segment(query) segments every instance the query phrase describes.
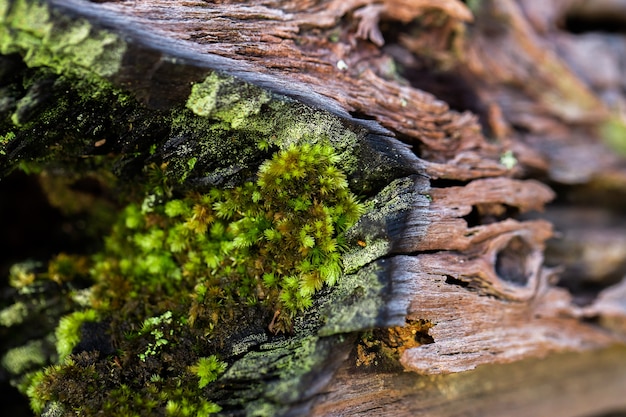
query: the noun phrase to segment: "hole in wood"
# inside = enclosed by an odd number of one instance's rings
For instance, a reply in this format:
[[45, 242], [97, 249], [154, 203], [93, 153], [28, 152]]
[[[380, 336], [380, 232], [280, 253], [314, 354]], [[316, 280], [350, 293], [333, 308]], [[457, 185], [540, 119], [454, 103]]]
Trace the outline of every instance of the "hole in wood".
[[454, 276], [446, 275], [446, 278], [445, 283], [447, 284], [459, 286], [463, 288], [467, 288], [469, 285], [469, 283], [458, 279], [453, 277]]
[[434, 179], [429, 182], [431, 183], [430, 184], [431, 188], [445, 188], [459, 186], [463, 186], [467, 185], [467, 181], [456, 180], [444, 179]]
[[498, 222], [507, 218], [514, 218], [519, 214], [519, 210], [515, 207], [504, 204], [496, 203], [480, 203], [472, 206], [472, 211], [467, 215], [462, 217], [466, 221], [469, 228], [475, 227], [476, 226], [490, 224]]
[[611, 10], [605, 10], [588, 8], [585, 10], [575, 10], [567, 14], [564, 19], [562, 26], [563, 29], [574, 34], [580, 34], [592, 32], [615, 33], [626, 33], [626, 12], [620, 10], [616, 13], [611, 13]]
[[527, 271], [527, 259], [532, 253], [532, 249], [528, 243], [521, 238], [516, 236], [509, 241], [505, 247], [498, 252], [495, 263], [495, 271], [500, 279], [509, 283], [519, 286], [526, 286], [529, 280], [531, 271]]
[[422, 345], [434, 343], [434, 338], [428, 333], [435, 324], [428, 320], [420, 319], [406, 319], [405, 325], [386, 328], [378, 328], [366, 333], [362, 335], [356, 349], [356, 356], [355, 360], [356, 366], [381, 366], [390, 368], [394, 368], [398, 366], [397, 362], [404, 352], [408, 349], [418, 347]]

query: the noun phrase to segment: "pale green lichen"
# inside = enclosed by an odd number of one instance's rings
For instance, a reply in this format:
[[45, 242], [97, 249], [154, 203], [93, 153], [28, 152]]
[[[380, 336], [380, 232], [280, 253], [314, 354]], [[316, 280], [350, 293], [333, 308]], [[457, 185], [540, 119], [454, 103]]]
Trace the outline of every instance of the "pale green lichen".
[[500, 157], [500, 164], [504, 166], [507, 170], [510, 170], [514, 168], [518, 163], [517, 159], [514, 154], [511, 150], [506, 150]]
[[276, 96], [259, 87], [248, 84], [233, 77], [214, 72], [207, 76], [203, 82], [194, 85], [186, 105], [194, 114], [212, 120], [210, 131], [237, 131], [244, 135], [250, 135], [255, 138], [255, 142], [266, 142], [281, 148], [286, 148], [294, 144], [313, 143], [320, 141], [330, 141], [340, 158], [342, 170], [348, 174], [358, 169], [358, 160], [354, 154], [360, 135], [343, 124], [340, 119], [328, 113], [288, 99], [281, 96]]
[[221, 76], [216, 73], [211, 73], [203, 82], [193, 85], [191, 93], [186, 106], [199, 116], [220, 120], [228, 124], [230, 128], [235, 129], [244, 128], [248, 119], [260, 113], [262, 106], [271, 100], [271, 94], [267, 91], [255, 86], [238, 82], [233, 77]]
[[316, 335], [305, 336], [301, 334], [294, 338], [266, 343], [258, 347], [256, 351], [250, 352], [231, 366], [222, 377], [224, 381], [234, 380], [259, 381], [259, 369], [263, 370], [266, 376], [273, 376], [270, 380], [251, 385], [249, 389], [249, 395], [256, 397], [250, 399], [245, 406], [247, 416], [270, 417], [284, 413], [289, 403], [297, 400], [307, 388], [306, 383], [306, 376], [312, 373], [327, 357], [330, 345], [325, 346]]
[[24, 321], [28, 314], [28, 308], [24, 302], [19, 301], [1, 310], [0, 311], [0, 325], [7, 327], [18, 325]]
[[343, 348], [344, 338], [349, 342], [350, 334], [380, 325], [380, 313], [384, 306], [384, 293], [386, 286], [380, 276], [381, 268], [377, 263], [372, 263], [353, 275], [344, 275], [332, 291], [322, 296], [318, 301], [316, 308], [296, 323], [295, 329], [296, 335], [292, 338], [260, 343], [254, 350], [249, 352], [230, 367], [223, 377], [223, 382], [244, 380], [257, 381], [259, 369], [263, 370], [267, 380], [251, 386], [247, 392], [252, 398], [246, 406], [247, 415], [252, 416], [267, 417], [279, 415], [289, 409], [288, 404], [299, 401], [317, 377], [324, 378], [324, 365], [331, 356], [340, 354]]
[[29, 67], [45, 67], [53, 69], [58, 73], [75, 74], [85, 73], [103, 77], [108, 77], [118, 72], [126, 47], [125, 42], [118, 36], [110, 32], [96, 29], [84, 19], [52, 18], [52, 11], [47, 3], [23, 0], [14, 0], [6, 10], [0, 10], [0, 53], [6, 55], [20, 52]]
[[359, 241], [360, 245], [353, 245], [343, 256], [344, 271], [351, 274], [367, 264], [388, 254], [391, 249], [391, 238], [387, 233], [389, 222], [402, 223], [405, 216], [410, 214], [419, 207], [426, 207], [431, 203], [425, 194], [425, 190], [416, 190], [416, 179], [409, 177], [405, 177], [393, 181], [374, 197], [366, 202], [364, 213], [355, 225], [346, 234], [346, 240], [351, 241]]
[[14, 375], [19, 375], [30, 369], [38, 366], [42, 366], [46, 364], [48, 357], [44, 352], [44, 342], [41, 340], [31, 340], [25, 344], [10, 350], [3, 356], [1, 363], [4, 368], [10, 373]]
[[379, 324], [381, 309], [385, 306], [385, 301], [382, 295], [385, 289], [385, 284], [379, 279], [379, 273], [381, 269], [375, 262], [362, 268], [354, 274], [344, 275], [341, 284], [332, 296], [333, 302], [320, 306], [320, 313], [326, 317], [326, 322], [317, 334], [321, 336], [326, 336], [349, 333], [375, 327]]

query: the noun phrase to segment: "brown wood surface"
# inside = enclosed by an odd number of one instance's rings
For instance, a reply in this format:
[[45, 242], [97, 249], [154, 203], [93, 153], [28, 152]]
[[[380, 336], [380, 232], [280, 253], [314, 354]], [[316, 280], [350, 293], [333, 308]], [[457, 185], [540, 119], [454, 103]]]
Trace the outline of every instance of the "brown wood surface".
[[446, 416], [519, 417], [535, 416], [540, 417], [557, 416], [561, 417], [622, 416], [626, 405], [624, 390], [626, 383], [626, 351], [622, 346], [608, 349], [583, 353], [563, 353], [543, 359], [528, 359], [507, 365], [487, 365], [472, 371], [448, 375], [424, 376], [398, 370], [388, 370], [376, 365], [371, 368], [357, 367], [352, 356], [336, 374], [332, 382], [318, 395], [311, 416], [417, 416], [440, 417]]

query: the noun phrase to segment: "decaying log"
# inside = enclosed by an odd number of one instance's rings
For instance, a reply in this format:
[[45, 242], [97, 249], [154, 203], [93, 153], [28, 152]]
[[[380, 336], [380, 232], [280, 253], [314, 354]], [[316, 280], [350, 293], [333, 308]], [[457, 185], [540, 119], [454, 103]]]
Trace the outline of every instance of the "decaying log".
[[[316, 416], [348, 416], [371, 415], [391, 416], [402, 415], [435, 416], [468, 415], [495, 416], [564, 415], [581, 416], [604, 415], [621, 415], [624, 408], [623, 392], [625, 369], [623, 348], [612, 348], [607, 350], [596, 350], [578, 354], [564, 353], [551, 356], [548, 360], [529, 359], [505, 365], [486, 365], [470, 371], [449, 375], [424, 376], [399, 370], [383, 369], [384, 365], [370, 369], [355, 366], [353, 361], [346, 361], [336, 374], [333, 380], [319, 395], [311, 415]], [[593, 402], [588, 394], [594, 392]]]
[[[574, 416], [626, 409], [622, 388], [626, 383], [626, 251], [624, 211], [626, 192], [624, 85], [626, 38], [623, 33], [573, 34], [564, 29], [570, 16], [607, 16], [607, 8], [626, 22], [620, 2], [599, 2], [596, 8], [576, 0], [531, 2], [509, 0], [476, 2], [415, 0], [271, 1], [259, 3], [154, 0], [95, 2], [79, 0], [7, 0], [0, 8], [0, 22], [8, 40], [3, 52], [2, 139], [15, 130], [16, 139], [1, 141], [0, 174], [8, 181], [20, 162], [38, 162], [45, 173], [37, 181], [46, 184], [45, 175], [70, 178], [74, 185], [93, 174], [90, 160], [115, 156], [114, 173], [122, 182], [140, 180], [143, 168], [156, 161], [185, 165], [192, 156], [197, 168], [180, 180], [181, 188], [196, 190], [240, 184], [262, 163], [253, 142], [263, 139], [280, 148], [308, 136], [325, 135], [339, 153], [353, 191], [363, 196], [367, 211], [346, 234], [349, 248], [343, 256], [344, 274], [336, 288], [324, 288], [311, 310], [296, 318], [292, 335], [272, 335], [259, 320], [246, 324], [221, 350], [229, 366], [211, 395], [227, 415], [551, 415]], [[83, 123], [77, 117], [99, 116], [102, 96], [54, 114], [55, 100], [83, 88], [78, 81], [92, 77], [129, 95], [137, 104], [130, 109], [111, 104], [108, 122]], [[7, 309], [24, 300], [31, 314], [42, 314], [23, 294], [7, 289], [1, 299]], [[212, 100], [187, 101], [193, 86], [208, 84], [216, 81]], [[169, 125], [165, 114], [181, 107], [192, 114], [189, 127]], [[30, 339], [42, 341], [54, 326], [14, 341], [2, 341], [3, 354]], [[5, 67], [37, 79], [24, 92]], [[106, 40], [85, 58], [74, 53], [93, 39]], [[53, 317], [70, 310], [68, 297], [60, 295]], [[21, 9], [45, 10], [34, 21], [20, 18]], [[197, 143], [215, 141], [220, 149], [205, 151]], [[234, 120], [223, 115], [235, 108], [242, 116]], [[56, 48], [60, 39], [73, 39], [70, 47]], [[55, 128], [37, 114], [53, 114]], [[55, 357], [47, 340], [45, 362]], [[15, 259], [2, 259], [3, 274]], [[229, 133], [211, 135], [226, 125]], [[256, 128], [267, 120], [273, 129]], [[53, 29], [40, 29], [39, 18]], [[68, 58], [75, 68], [60, 66]]]

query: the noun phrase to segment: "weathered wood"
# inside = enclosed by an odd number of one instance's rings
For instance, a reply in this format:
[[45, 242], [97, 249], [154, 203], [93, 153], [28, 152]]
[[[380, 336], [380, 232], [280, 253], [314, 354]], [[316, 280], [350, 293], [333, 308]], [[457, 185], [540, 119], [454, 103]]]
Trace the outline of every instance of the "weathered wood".
[[[343, 259], [344, 275], [338, 286], [319, 295], [312, 310], [295, 319], [293, 336], [270, 335], [258, 317], [220, 348], [230, 363], [212, 395], [227, 414], [342, 415], [579, 415], [626, 407], [623, 397], [626, 331], [624, 223], [623, 208], [626, 203], [626, 164], [613, 130], [624, 129], [621, 51], [626, 51], [624, 34], [572, 35], [559, 26], [568, 13], [587, 14], [612, 5], [605, 1], [590, 11], [572, 1], [481, 1], [470, 10], [462, 1], [273, 1], [243, 5], [239, 2], [111, 1], [50, 0], [52, 32], [63, 37], [85, 22], [92, 25], [78, 45], [110, 35], [112, 40], [87, 61], [73, 60], [79, 79], [97, 75], [106, 85], [121, 89], [140, 103], [130, 111], [112, 105], [110, 112], [115, 123], [103, 133], [75, 121], [76, 114], [98, 115], [97, 100], [58, 117], [59, 133], [39, 123], [2, 149], [8, 157], [0, 159], [0, 174], [7, 175], [20, 161], [58, 155], [65, 159], [46, 163], [47, 168], [78, 176], [89, 168], [69, 168], [68, 160], [108, 155], [119, 157], [116, 174], [124, 181], [141, 179], [140, 171], [155, 160], [183, 167], [192, 156], [199, 169], [178, 179], [187, 190], [238, 184], [253, 174], [261, 160], [249, 137], [283, 147], [308, 135], [325, 135], [341, 153], [352, 189], [366, 198], [367, 211], [346, 234], [349, 248]], [[10, 90], [3, 117], [22, 127], [37, 113], [55, 107], [40, 92], [54, 84], [53, 97], [74, 88], [64, 77], [73, 70], [38, 61], [38, 54], [72, 58], [73, 48], [55, 50], [44, 36], [39, 50], [22, 45], [10, 51], [35, 68], [47, 65], [58, 75], [44, 75], [26, 91]], [[186, 103], [193, 85], [219, 79], [216, 105]], [[184, 105], [196, 115], [188, 129], [172, 128], [163, 115]], [[40, 36], [35, 22], [9, 21], [10, 30]], [[34, 0], [7, 2], [6, 17], [23, 4], [40, 4]], [[218, 150], [204, 151], [196, 144], [215, 140]], [[241, 119], [227, 119], [223, 111], [241, 109]], [[39, 142], [27, 135], [37, 129], [45, 132]], [[580, 219], [592, 203], [591, 224]], [[232, 134], [209, 136], [226, 125]], [[80, 145], [64, 153], [57, 148], [74, 143]], [[604, 65], [588, 65], [590, 53]], [[297, 130], [281, 119], [295, 120]]]
[[625, 353], [623, 346], [608, 349], [575, 354], [567, 353], [551, 356], [545, 359], [528, 359], [507, 365], [487, 365], [471, 371], [448, 375], [424, 376], [400, 371], [385, 369], [384, 363], [367, 367], [355, 365], [355, 355], [346, 361], [333, 380], [317, 397], [311, 416], [350, 416], [369, 415], [392, 416], [426, 416], [431, 417], [464, 415], [497, 416], [557, 416], [564, 417], [606, 415], [622, 415], [626, 405], [623, 393], [626, 371]]

